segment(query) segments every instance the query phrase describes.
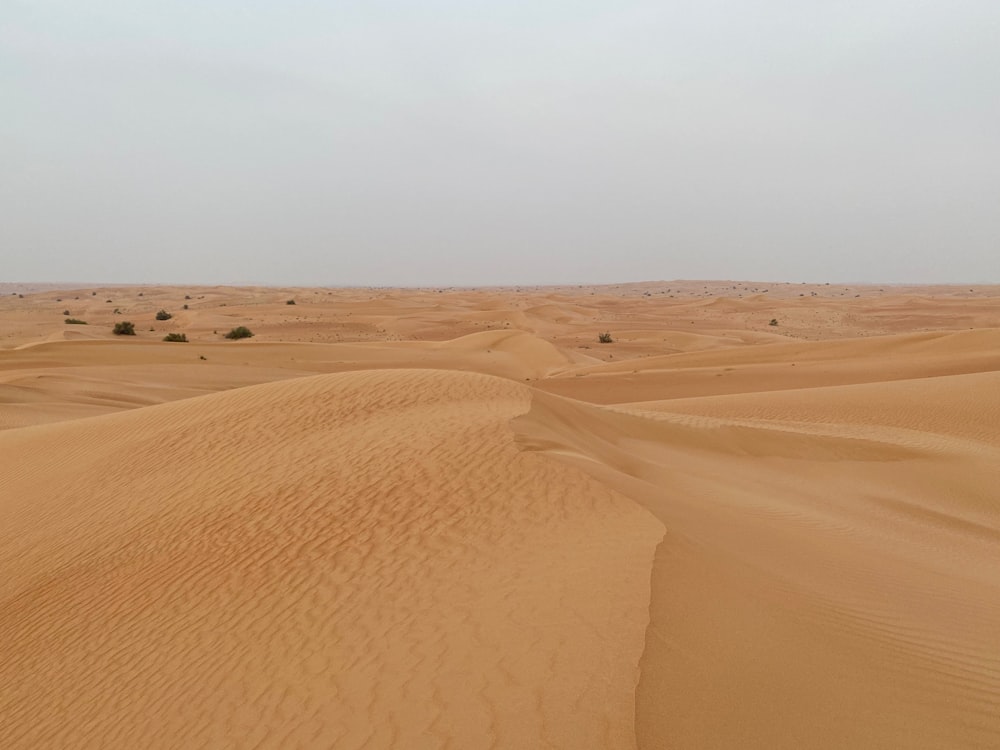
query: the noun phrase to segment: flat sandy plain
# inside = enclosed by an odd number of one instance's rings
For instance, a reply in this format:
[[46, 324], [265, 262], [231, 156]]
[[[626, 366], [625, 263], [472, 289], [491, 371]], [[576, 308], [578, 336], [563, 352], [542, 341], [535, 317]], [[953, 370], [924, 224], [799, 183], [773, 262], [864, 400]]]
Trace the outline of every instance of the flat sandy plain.
[[[0, 286], [0, 748], [1000, 748], [1000, 288], [814, 285], [687, 281], [593, 287], [434, 289]], [[250, 326], [256, 338], [232, 343], [221, 335], [237, 324]], [[110, 335], [118, 319], [136, 323], [136, 337]], [[184, 332], [190, 343], [163, 343], [167, 332]], [[65, 311], [89, 325], [65, 325]]]

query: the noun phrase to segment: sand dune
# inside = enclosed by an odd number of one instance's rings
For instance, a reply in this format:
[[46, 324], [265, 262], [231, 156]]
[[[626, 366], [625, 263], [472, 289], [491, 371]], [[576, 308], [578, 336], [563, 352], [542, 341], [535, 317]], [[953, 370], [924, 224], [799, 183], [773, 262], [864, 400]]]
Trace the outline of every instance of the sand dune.
[[777, 343], [759, 342], [755, 346], [711, 348], [593, 365], [560, 372], [539, 386], [547, 391], [593, 402], [608, 403], [654, 400], [668, 393], [673, 398], [809, 388], [846, 384], [908, 379], [1000, 370], [1000, 328], [946, 333], [921, 333], [836, 341]]
[[[0, 747], [615, 748], [1000, 748], [1000, 288], [873, 288], [736, 282], [659, 282], [598, 287], [444, 290], [13, 286], [0, 304]], [[221, 338], [234, 325], [249, 325], [257, 336], [237, 343]], [[115, 337], [110, 325], [126, 318], [136, 323], [136, 337]], [[190, 344], [162, 342], [166, 332], [185, 332]], [[64, 310], [89, 324], [65, 325]]]
[[[632, 742], [631, 706], [646, 625], [649, 564], [662, 531], [639, 507], [574, 470], [517, 450], [506, 423], [529, 404], [528, 389], [485, 376], [427, 371], [388, 371], [303, 378], [73, 423], [8, 431], [0, 436], [14, 471], [6, 477], [0, 540], [3, 602], [4, 746], [214, 747], [231, 742], [276, 747], [463, 746], [625, 747]], [[40, 452], [62, 456], [57, 467], [35, 458]], [[74, 716], [72, 721], [39, 721], [40, 717]]]
[[[795, 422], [724, 418], [718, 402], [705, 409], [714, 415], [693, 419], [701, 399], [690, 401], [682, 417], [663, 401], [663, 416], [612, 412], [538, 393], [530, 416], [519, 421], [524, 446], [567, 460], [642, 503], [668, 530], [653, 567], [651, 617], [637, 695], [637, 728], [641, 747], [992, 747], [1000, 740], [1000, 581], [996, 578], [1000, 550], [1000, 446], [995, 425], [1000, 424], [1000, 372], [910, 389], [891, 402], [885, 392], [865, 393], [866, 385], [809, 394], [839, 420], [815, 422], [800, 398]], [[920, 405], [907, 400], [951, 395], [951, 400], [915, 422], [900, 417]], [[972, 407], [981, 412], [958, 431], [948, 426], [955, 417], [971, 417]], [[757, 409], [765, 409], [768, 394], [756, 394]], [[729, 397], [733, 411], [740, 411], [740, 397]], [[879, 411], [865, 408], [877, 399]]]

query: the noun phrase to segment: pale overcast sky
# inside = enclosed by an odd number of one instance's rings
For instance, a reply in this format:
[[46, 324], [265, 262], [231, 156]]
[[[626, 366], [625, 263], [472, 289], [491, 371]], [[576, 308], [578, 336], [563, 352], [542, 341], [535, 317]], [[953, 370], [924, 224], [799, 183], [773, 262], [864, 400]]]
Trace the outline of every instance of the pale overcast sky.
[[1000, 282], [1000, 2], [994, 0], [688, 0], [675, 2], [384, 0], [357, 2], [218, 0], [4, 0], [0, 16], [0, 281], [61, 281], [426, 285], [586, 282], [694, 278], [813, 281]]

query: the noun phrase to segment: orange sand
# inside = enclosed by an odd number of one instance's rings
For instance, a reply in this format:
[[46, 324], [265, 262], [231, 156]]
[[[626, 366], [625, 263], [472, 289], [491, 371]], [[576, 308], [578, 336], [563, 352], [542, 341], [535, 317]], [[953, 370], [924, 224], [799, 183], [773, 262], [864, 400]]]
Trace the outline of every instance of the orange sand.
[[[550, 288], [414, 290], [137, 287], [65, 288], [0, 285], [0, 747], [189, 748], [1000, 748], [1000, 288], [764, 284], [726, 281]], [[250, 341], [228, 342], [221, 335], [238, 324], [256, 331]], [[137, 337], [113, 337], [110, 326], [121, 319], [136, 323]], [[161, 342], [166, 332], [184, 332], [190, 344]], [[64, 325], [64, 309], [89, 325]]]

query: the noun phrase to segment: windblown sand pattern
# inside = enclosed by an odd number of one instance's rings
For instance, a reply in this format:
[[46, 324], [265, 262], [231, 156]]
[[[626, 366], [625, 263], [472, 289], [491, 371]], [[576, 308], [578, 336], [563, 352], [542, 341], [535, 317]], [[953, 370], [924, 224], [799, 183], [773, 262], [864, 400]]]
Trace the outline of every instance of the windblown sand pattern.
[[[0, 748], [110, 748], [1000, 748], [1000, 289], [664, 282], [611, 287], [437, 290], [129, 287], [0, 289]], [[238, 324], [255, 330], [250, 341], [226, 342], [221, 335]], [[118, 320], [135, 321], [137, 337], [112, 336]], [[166, 332], [184, 332], [188, 344], [161, 342]], [[64, 310], [89, 325], [64, 325]]]

